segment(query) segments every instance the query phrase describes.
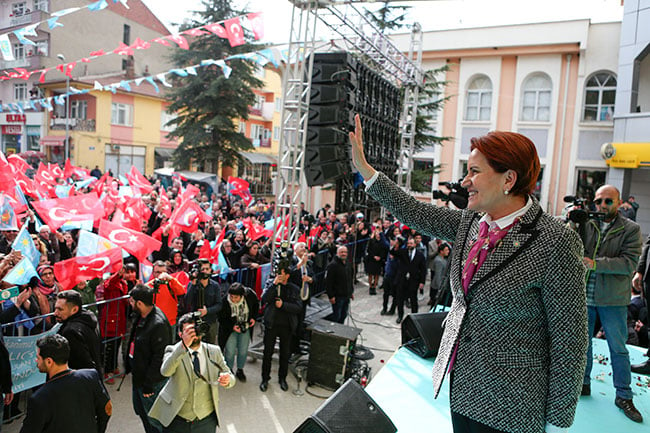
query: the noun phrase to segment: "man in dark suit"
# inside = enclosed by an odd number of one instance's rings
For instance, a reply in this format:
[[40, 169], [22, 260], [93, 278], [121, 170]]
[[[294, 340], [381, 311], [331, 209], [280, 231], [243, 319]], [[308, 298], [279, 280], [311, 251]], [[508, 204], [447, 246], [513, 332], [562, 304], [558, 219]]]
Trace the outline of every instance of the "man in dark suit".
[[[645, 301], [646, 311], [647, 313], [647, 306], [648, 294], [650, 286], [650, 258], [648, 257], [650, 253], [650, 237], [649, 235], [643, 247], [643, 248], [632, 282], [635, 289], [642, 294], [641, 301]], [[630, 366], [633, 373], [650, 374], [650, 360], [646, 360], [645, 362]], [[650, 356], [650, 347], [647, 352], [647, 356]]]
[[37, 366], [40, 372], [47, 374], [47, 382], [29, 398], [26, 415], [20, 433], [57, 433], [61, 432], [72, 433], [105, 433], [109, 418], [112, 413], [112, 406], [109, 395], [103, 385], [101, 377], [95, 369], [70, 370], [67, 362], [71, 351], [68, 342], [63, 336], [57, 334], [41, 337], [37, 342]]
[[426, 260], [423, 254], [416, 249], [416, 242], [412, 236], [407, 241], [407, 248], [398, 251], [400, 265], [398, 269], [398, 277], [397, 302], [398, 316], [395, 323], [401, 323], [404, 315], [404, 304], [406, 299], [409, 299], [412, 312], [417, 314], [418, 310], [418, 300], [417, 296], [418, 290], [423, 288], [426, 278]]
[[328, 316], [331, 321], [343, 324], [348, 314], [350, 299], [353, 298], [353, 270], [348, 259], [348, 250], [346, 246], [338, 246], [336, 255], [329, 264], [326, 270], [325, 280], [326, 292], [332, 306], [332, 313]]

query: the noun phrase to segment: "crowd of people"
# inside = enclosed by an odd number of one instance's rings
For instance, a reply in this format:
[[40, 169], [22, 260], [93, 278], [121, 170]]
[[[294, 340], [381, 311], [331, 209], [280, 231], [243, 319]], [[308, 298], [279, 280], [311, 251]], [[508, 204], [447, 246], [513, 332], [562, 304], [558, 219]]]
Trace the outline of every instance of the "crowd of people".
[[[232, 387], [236, 380], [247, 381], [245, 367], [249, 346], [259, 320], [264, 326], [264, 348], [260, 389], [264, 393], [269, 387], [273, 350], [279, 338], [278, 384], [284, 392], [289, 388], [286, 379], [290, 354], [299, 351], [307, 306], [314, 295], [324, 294], [331, 304], [330, 320], [345, 323], [359, 278], [368, 275], [368, 296], [377, 296], [377, 308], [382, 316], [394, 314], [399, 325], [408, 310], [417, 314], [422, 298], [430, 306], [452, 306], [453, 257], [458, 257], [454, 237], [427, 229], [427, 224], [388, 205], [384, 217], [370, 218], [362, 212], [338, 213], [328, 205], [311, 214], [303, 205], [294, 219], [300, 234], [289, 254], [272, 257], [272, 227], [275, 222], [275, 203], [260, 199], [247, 204], [242, 198], [201, 184], [191, 185], [174, 176], [166, 188], [160, 179], [148, 179], [149, 188], [105, 212], [104, 218], [133, 231], [126, 218], [127, 207], [140, 208], [137, 231], [158, 242], [158, 248], [148, 251], [145, 258], [124, 252], [120, 265], [101, 275], [71, 283], [59, 281], [62, 266], [77, 266], [68, 261], [78, 256], [85, 243], [82, 228], [52, 228], [40, 222], [30, 200], [15, 229], [0, 230], [0, 279], [11, 273], [24, 260], [24, 252], [15, 246], [20, 226], [24, 225], [39, 254], [35, 277], [17, 287], [10, 300], [1, 304], [0, 318], [5, 336], [46, 334], [39, 345], [39, 371], [48, 372], [48, 384], [61, 373], [82, 384], [97, 402], [95, 421], [100, 432], [110, 415], [110, 396], [88, 384], [96, 378], [110, 385], [125, 374], [132, 374], [133, 406], [147, 432], [182, 431], [183, 422], [201, 421], [209, 432], [219, 423], [217, 386]], [[629, 369], [648, 374], [649, 363], [630, 367], [624, 343], [648, 345], [648, 318], [644, 292], [648, 282], [648, 241], [642, 251], [638, 226], [628, 221], [617, 190], [605, 187], [597, 192], [595, 206], [609, 216], [604, 225], [575, 227], [586, 249], [588, 331], [608, 339], [611, 348], [617, 403], [632, 420], [641, 421], [629, 391]], [[30, 395], [26, 409], [12, 392], [7, 350], [0, 344], [4, 419], [12, 419], [27, 410], [26, 426], [45, 414], [37, 414], [39, 390]], [[178, 227], [173, 216], [190, 201], [206, 214], [188, 227]], [[75, 192], [81, 196], [96, 190], [97, 181], [117, 190], [118, 181], [100, 173], [100, 180], [84, 185]], [[581, 394], [589, 395], [589, 356]], [[73, 184], [76, 175], [55, 180], [59, 184]], [[418, 229], [410, 228], [391, 214], [391, 210]], [[52, 339], [49, 330], [58, 323], [57, 338]], [[629, 242], [619, 243], [619, 230]], [[98, 373], [67, 374], [73, 370]], [[193, 403], [193, 399], [208, 402], [203, 406]], [[3, 281], [2, 290], [13, 285]]]
[[[449, 245], [423, 238], [388, 215], [370, 222], [362, 212], [337, 213], [327, 204], [312, 215], [301, 206], [300, 214], [295, 216], [301, 239], [290, 246], [291, 254], [273, 265], [271, 230], [261, 230], [274, 220], [275, 203], [260, 199], [246, 205], [242, 199], [226, 192], [219, 194], [206, 185], [192, 185], [174, 177], [166, 189], [160, 179], [149, 179], [149, 191], [129, 199], [128, 207], [143, 207], [138, 231], [159, 242], [159, 248], [149, 252], [144, 259], [125, 253], [121, 265], [106, 273], [72, 283], [59, 281], [62, 265], [74, 273], [79, 263], [69, 262], [86, 248], [83, 228], [49, 228], [30, 199], [15, 228], [0, 230], [0, 279], [8, 275], [23, 262], [24, 250], [15, 246], [22, 226], [40, 254], [34, 278], [17, 286], [17, 291], [0, 309], [4, 336], [21, 336], [47, 333], [58, 322], [57, 334], [67, 340], [66, 367], [75, 370], [95, 369], [106, 384], [113, 384], [125, 374], [133, 374], [133, 405], [147, 432], [168, 428], [149, 413], [168, 379], [159, 371], [164, 364], [166, 347], [184, 340], [179, 318], [190, 315], [192, 324], [198, 320], [196, 334], [206, 343], [222, 349], [225, 366], [219, 371], [232, 371], [233, 380], [247, 381], [245, 367], [249, 345], [258, 319], [265, 325], [264, 352], [260, 390], [266, 391], [270, 381], [271, 358], [276, 339], [280, 338], [280, 367], [278, 381], [283, 391], [289, 389], [286, 380], [289, 355], [299, 351], [299, 341], [304, 335], [304, 319], [311, 297], [324, 292], [332, 305], [330, 319], [344, 324], [356, 284], [364, 271], [369, 277], [371, 296], [383, 290], [383, 303], [393, 302], [390, 309], [385, 306], [381, 314], [398, 314], [398, 324], [403, 318], [405, 303], [416, 313], [428, 269], [437, 269], [437, 286], [429, 291], [429, 305], [433, 304], [445, 272], [445, 253], [435, 260], [438, 250], [449, 251]], [[209, 216], [190, 230], [177, 230], [172, 217], [192, 189], [191, 198]], [[4, 386], [4, 418], [10, 420], [23, 412], [25, 397], [13, 396], [8, 386]], [[102, 181], [107, 189], [118, 181], [95, 172], [101, 178], [75, 191], [80, 196], [93, 192]], [[118, 213], [123, 210], [118, 206], [104, 217], [123, 228], [130, 227]], [[59, 185], [67, 185], [78, 179], [74, 176], [54, 180]], [[3, 280], [2, 289], [8, 289], [13, 285]], [[58, 356], [54, 365], [62, 365]]]

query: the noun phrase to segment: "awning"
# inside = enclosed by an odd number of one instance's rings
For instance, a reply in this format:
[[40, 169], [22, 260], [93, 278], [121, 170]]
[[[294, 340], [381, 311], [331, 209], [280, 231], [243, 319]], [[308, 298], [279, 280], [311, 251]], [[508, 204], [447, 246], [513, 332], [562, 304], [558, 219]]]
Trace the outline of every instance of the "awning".
[[65, 141], [65, 137], [63, 136], [44, 136], [39, 141], [42, 146], [64, 146]]
[[276, 160], [270, 156], [266, 154], [250, 152], [240, 152], [240, 155], [247, 159], [247, 160], [253, 164], [277, 164]]
[[618, 168], [637, 168], [643, 166], [650, 167], [650, 142], [623, 142], [621, 143], [605, 143], [601, 149], [601, 155], [606, 161], [608, 166]]
[[156, 149], [155, 147], [155, 154], [161, 157], [166, 158], [171, 158], [173, 155], [174, 149], [170, 148], [157, 147]]

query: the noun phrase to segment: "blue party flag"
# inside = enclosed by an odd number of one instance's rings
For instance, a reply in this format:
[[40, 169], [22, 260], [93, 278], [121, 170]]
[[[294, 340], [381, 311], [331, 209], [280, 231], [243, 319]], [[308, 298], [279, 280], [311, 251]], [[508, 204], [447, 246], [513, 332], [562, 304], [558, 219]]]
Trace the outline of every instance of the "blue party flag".
[[10, 199], [6, 196], [4, 194], [0, 194], [0, 230], [18, 230], [17, 219], [13, 208], [10, 203]]
[[12, 249], [20, 251], [22, 255], [30, 260], [34, 267], [38, 266], [40, 260], [41, 254], [36, 248], [33, 240], [27, 229], [28, 224], [24, 224], [12, 244]]
[[21, 285], [28, 284], [32, 277], [39, 277], [32, 263], [27, 257], [23, 257], [5, 276], [2, 280], [10, 284]]

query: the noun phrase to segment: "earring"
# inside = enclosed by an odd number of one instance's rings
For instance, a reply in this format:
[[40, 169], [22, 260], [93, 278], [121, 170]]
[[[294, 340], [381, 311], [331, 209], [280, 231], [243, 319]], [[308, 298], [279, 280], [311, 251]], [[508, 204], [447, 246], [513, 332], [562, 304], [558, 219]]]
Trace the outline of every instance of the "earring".
[[509, 190], [505, 190], [502, 192], [506, 195], [508, 195], [510, 191]]

